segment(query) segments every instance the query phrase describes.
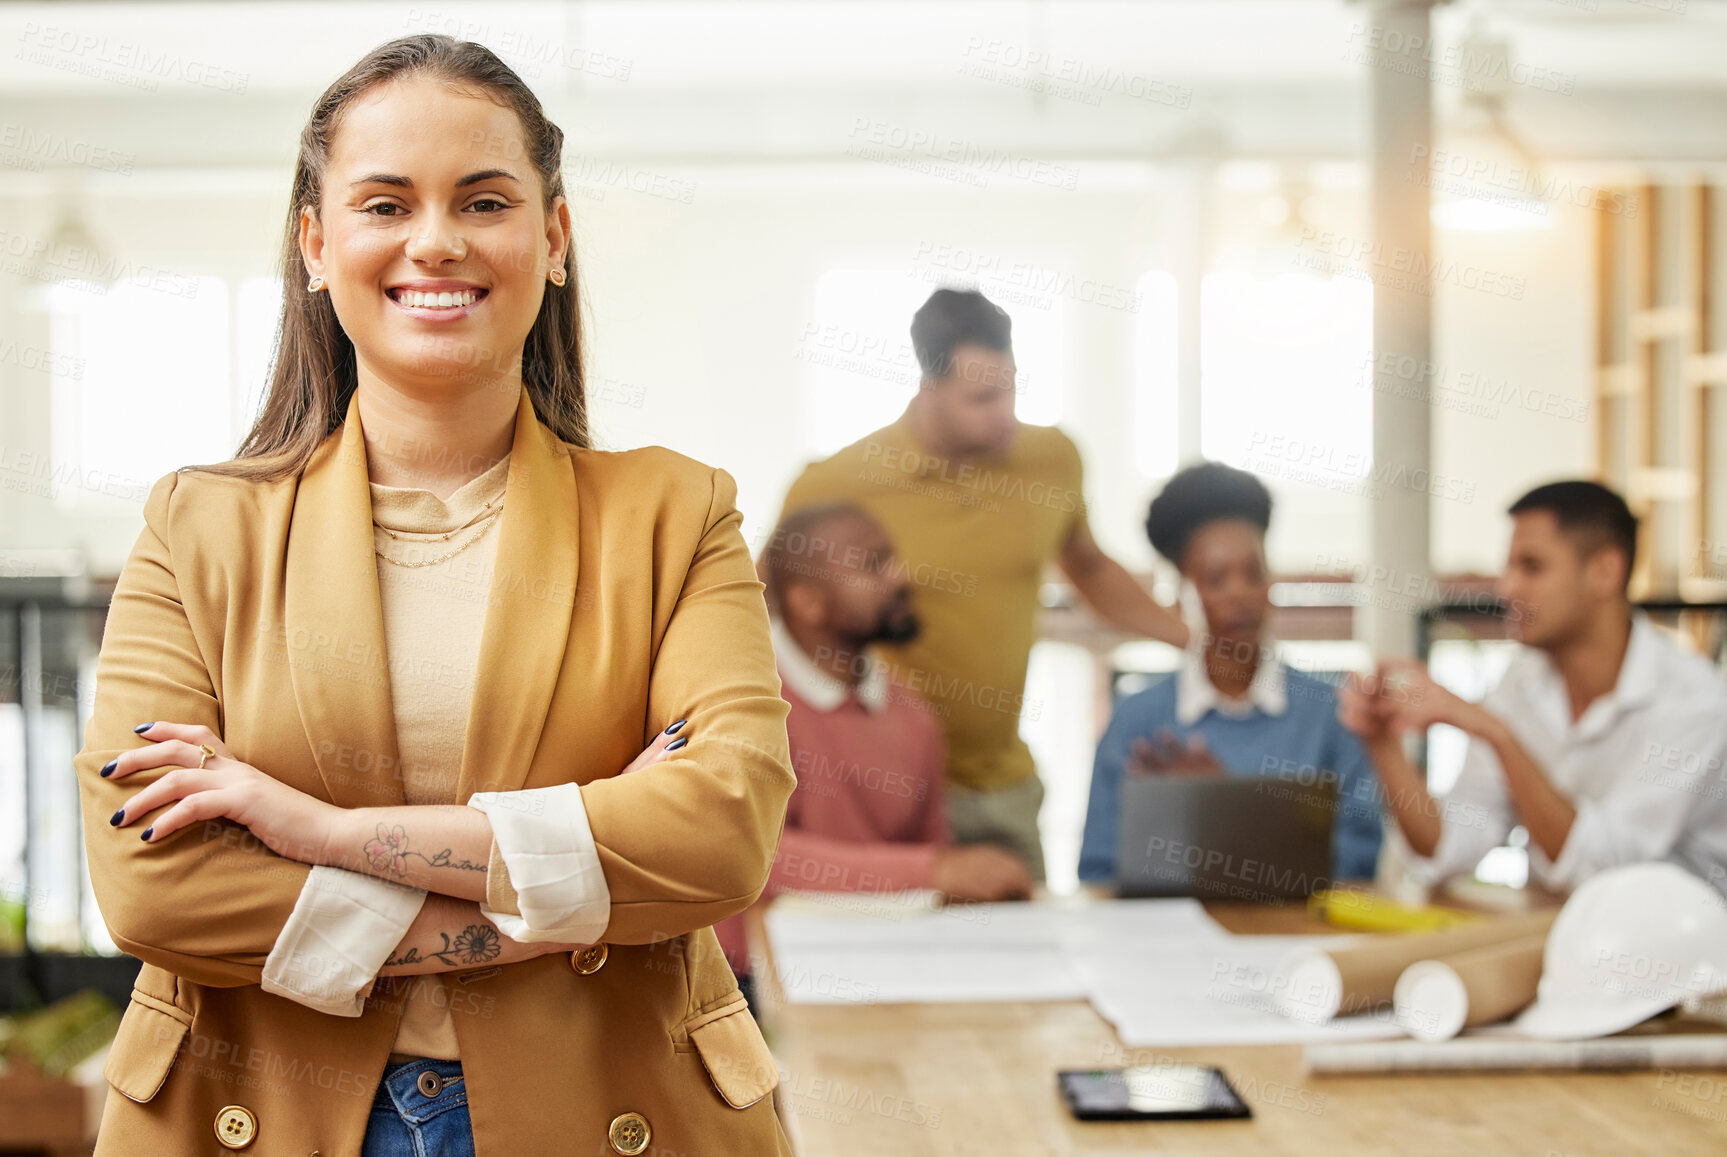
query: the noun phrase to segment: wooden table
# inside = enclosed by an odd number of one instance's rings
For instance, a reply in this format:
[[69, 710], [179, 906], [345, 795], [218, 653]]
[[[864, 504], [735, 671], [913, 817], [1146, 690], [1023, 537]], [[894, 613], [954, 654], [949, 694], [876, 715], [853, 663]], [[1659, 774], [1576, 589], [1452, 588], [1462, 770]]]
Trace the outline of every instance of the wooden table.
[[[991, 1004], [796, 1005], [780, 1002], [770, 983], [759, 999], [762, 1021], [782, 1070], [780, 1110], [801, 1157], [995, 1157], [1109, 1154], [1198, 1154], [1344, 1157], [1350, 1154], [1448, 1155], [1716, 1157], [1727, 1153], [1727, 1072], [1559, 1073], [1332, 1077], [1304, 1075], [1299, 1045], [1128, 1049], [1086, 1002]], [[1055, 1087], [1055, 1070], [1164, 1061], [1220, 1065], [1254, 1112], [1252, 1120], [1154, 1123], [1084, 1123], [1071, 1118]], [[1241, 905], [1207, 905], [1224, 927], [1239, 933], [1337, 932], [1309, 921], [1300, 908], [1256, 909]]]

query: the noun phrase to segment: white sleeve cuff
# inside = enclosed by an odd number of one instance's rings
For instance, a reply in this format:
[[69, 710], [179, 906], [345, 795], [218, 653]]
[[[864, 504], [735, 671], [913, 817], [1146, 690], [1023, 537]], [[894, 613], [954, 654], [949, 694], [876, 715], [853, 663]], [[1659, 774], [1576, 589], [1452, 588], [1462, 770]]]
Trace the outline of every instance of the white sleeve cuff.
[[[1611, 857], [1598, 857], [1594, 855], [1596, 845], [1606, 842], [1606, 833], [1598, 832], [1603, 816], [1595, 800], [1575, 799], [1575, 815], [1558, 859], [1549, 862], [1545, 871], [1539, 873], [1544, 883], [1570, 889], [1594, 872], [1611, 865]], [[1531, 839], [1530, 858], [1545, 861], [1545, 856]]]
[[521, 915], [493, 911], [482, 901], [481, 911], [502, 933], [520, 942], [598, 943], [610, 921], [610, 897], [578, 784], [570, 783], [547, 788], [474, 793], [467, 802], [488, 816], [497, 848], [505, 863]]
[[428, 893], [361, 873], [328, 866], [313, 866], [290, 916], [267, 957], [261, 977], [261, 989], [332, 1015], [355, 1017], [362, 1015], [365, 991], [420, 912]]
[[1426, 887], [1435, 887], [1454, 877], [1471, 873], [1485, 854], [1503, 839], [1492, 834], [1496, 824], [1494, 818], [1481, 806], [1457, 803], [1447, 798], [1437, 801], [1440, 810], [1441, 836], [1431, 856], [1423, 856], [1410, 845], [1395, 820], [1386, 825], [1388, 839], [1393, 840], [1407, 877]]
[[1399, 868], [1406, 879], [1424, 888], [1432, 888], [1441, 882], [1445, 876], [1438, 856], [1442, 849], [1436, 846], [1434, 857], [1423, 856], [1410, 846], [1397, 822], [1393, 820], [1385, 825], [1385, 841], [1382, 847], [1382, 856], [1387, 857]]

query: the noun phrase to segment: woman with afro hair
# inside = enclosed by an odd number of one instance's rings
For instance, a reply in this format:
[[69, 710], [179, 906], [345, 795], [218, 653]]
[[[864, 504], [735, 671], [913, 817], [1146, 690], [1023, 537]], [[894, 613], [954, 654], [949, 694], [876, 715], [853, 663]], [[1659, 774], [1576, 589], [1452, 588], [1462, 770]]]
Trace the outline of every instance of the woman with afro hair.
[[1332, 875], [1339, 879], [1373, 877], [1382, 835], [1380, 789], [1357, 739], [1339, 723], [1333, 685], [1285, 665], [1268, 630], [1270, 580], [1264, 548], [1273, 503], [1269, 492], [1256, 476], [1220, 463], [1205, 462], [1176, 473], [1151, 505], [1145, 526], [1153, 548], [1179, 569], [1187, 602], [1198, 601], [1199, 616], [1177, 671], [1118, 704], [1096, 753], [1079, 870], [1081, 880], [1109, 883], [1117, 878], [1117, 833], [1121, 782], [1126, 775], [1283, 776], [1306, 784], [1325, 772], [1336, 777], [1338, 810], [1333, 827]]

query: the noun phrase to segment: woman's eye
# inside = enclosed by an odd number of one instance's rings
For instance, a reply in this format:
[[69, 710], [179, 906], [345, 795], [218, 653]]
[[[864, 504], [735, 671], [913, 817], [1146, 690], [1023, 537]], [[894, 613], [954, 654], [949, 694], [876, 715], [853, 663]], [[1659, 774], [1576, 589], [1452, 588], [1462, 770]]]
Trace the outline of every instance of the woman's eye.
[[[378, 202], [363, 208], [361, 212], [377, 216], [391, 216], [400, 215], [394, 210], [401, 210], [401, 206], [392, 202]], [[378, 210], [392, 210], [392, 212], [378, 212]]]
[[496, 206], [497, 208], [486, 212], [495, 212], [509, 207], [506, 203], [496, 199], [486, 198], [472, 203], [468, 208], [475, 209], [483, 205], [489, 205]]

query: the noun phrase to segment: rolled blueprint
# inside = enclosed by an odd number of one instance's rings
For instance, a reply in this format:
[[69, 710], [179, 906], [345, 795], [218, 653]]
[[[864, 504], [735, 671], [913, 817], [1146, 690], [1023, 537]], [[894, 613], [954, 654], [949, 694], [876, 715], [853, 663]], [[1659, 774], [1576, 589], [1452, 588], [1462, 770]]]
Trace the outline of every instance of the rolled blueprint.
[[1406, 968], [1394, 986], [1395, 1022], [1420, 1041], [1441, 1041], [1455, 1037], [1462, 1029], [1505, 1020], [1535, 1000], [1541, 974], [1546, 936], [1536, 935], [1438, 958], [1418, 961]]
[[1409, 966], [1421, 960], [1440, 958], [1538, 935], [1544, 936], [1559, 912], [1557, 908], [1541, 912], [1487, 921], [1460, 928], [1423, 934], [1365, 936], [1329, 949], [1303, 949], [1291, 954], [1282, 964], [1278, 1006], [1283, 1015], [1308, 1023], [1324, 1023], [1336, 1017], [1391, 1008], [1397, 980]]
[[1397, 1041], [1312, 1044], [1304, 1047], [1305, 1071], [1314, 1074], [1352, 1074], [1448, 1071], [1619, 1069], [1727, 1069], [1727, 1034], [1674, 1034], [1608, 1038], [1571, 1042], [1537, 1041], [1495, 1036], [1471, 1036], [1443, 1042]]

